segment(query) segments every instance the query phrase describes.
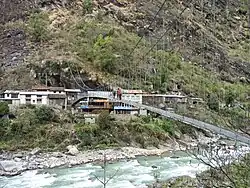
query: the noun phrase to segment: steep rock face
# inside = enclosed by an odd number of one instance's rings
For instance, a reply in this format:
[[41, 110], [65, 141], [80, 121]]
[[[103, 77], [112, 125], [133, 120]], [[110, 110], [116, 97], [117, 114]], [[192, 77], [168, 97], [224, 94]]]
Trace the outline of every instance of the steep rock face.
[[28, 14], [28, 12], [36, 6], [35, 1], [33, 0], [4, 0], [0, 1], [0, 24], [3, 24], [12, 21], [20, 19], [24, 19]]
[[28, 51], [26, 43], [26, 38], [25, 31], [21, 29], [10, 29], [8, 30], [4, 30], [0, 31], [0, 46], [1, 50], [0, 55], [0, 67], [3, 67], [3, 69], [12, 68], [18, 66], [19, 63], [23, 63], [24, 61], [25, 56], [27, 55]]

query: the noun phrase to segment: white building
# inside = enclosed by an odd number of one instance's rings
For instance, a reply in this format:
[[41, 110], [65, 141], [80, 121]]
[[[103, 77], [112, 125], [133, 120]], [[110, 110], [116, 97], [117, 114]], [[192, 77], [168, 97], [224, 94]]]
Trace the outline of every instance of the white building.
[[87, 94], [89, 97], [99, 97], [108, 98], [112, 97], [112, 92], [108, 91], [88, 91]]
[[[143, 94], [142, 90], [122, 90], [122, 100], [128, 100], [126, 101], [136, 102], [141, 104], [142, 102], [142, 94]], [[101, 97], [108, 98], [113, 97], [112, 92], [108, 91], [88, 91], [87, 93], [89, 97]]]
[[128, 100], [126, 101], [136, 102], [142, 104], [142, 94], [143, 94], [142, 90], [122, 90], [122, 100]]
[[0, 99], [1, 101], [5, 101], [6, 102], [10, 105], [13, 105], [18, 106], [20, 104], [19, 93], [21, 91], [11, 90], [6, 90], [2, 95]]
[[13, 90], [6, 90], [4, 93], [4, 97], [2, 98], [9, 99], [13, 99], [18, 98], [19, 92], [21, 91]]
[[48, 105], [49, 103], [48, 95], [54, 93], [47, 91], [43, 92], [33, 91], [23, 91], [25, 92], [20, 92], [19, 94], [20, 104], [32, 104], [36, 105], [37, 104]]

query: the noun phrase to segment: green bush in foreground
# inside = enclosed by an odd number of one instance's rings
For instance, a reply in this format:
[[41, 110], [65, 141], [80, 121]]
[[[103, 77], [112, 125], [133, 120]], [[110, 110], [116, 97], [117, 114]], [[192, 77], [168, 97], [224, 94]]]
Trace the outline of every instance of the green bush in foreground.
[[0, 102], [0, 114], [8, 114], [9, 112], [9, 108], [8, 103], [4, 102]]
[[35, 108], [34, 112], [36, 116], [35, 118], [41, 123], [44, 124], [44, 123], [52, 121], [55, 116], [54, 111], [49, 107], [45, 106], [41, 106], [36, 108]]

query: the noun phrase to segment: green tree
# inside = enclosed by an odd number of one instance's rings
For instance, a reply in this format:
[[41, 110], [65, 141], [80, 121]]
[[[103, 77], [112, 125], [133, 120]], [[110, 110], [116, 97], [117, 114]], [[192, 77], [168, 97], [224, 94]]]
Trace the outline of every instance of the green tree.
[[43, 13], [34, 13], [29, 17], [27, 29], [28, 29], [28, 32], [31, 37], [31, 39], [35, 42], [42, 42], [47, 40], [49, 36], [49, 32], [48, 28], [49, 24], [49, 19], [47, 14]]
[[115, 73], [116, 67], [116, 58], [114, 54], [113, 55], [112, 44], [112, 37], [109, 36], [103, 37], [103, 35], [99, 35], [95, 43], [93, 48], [95, 56], [96, 61], [97, 59], [97, 65], [102, 69], [100, 70], [106, 71], [111, 73]]
[[0, 102], [0, 114], [8, 114], [9, 112], [9, 108], [8, 103], [4, 102]]

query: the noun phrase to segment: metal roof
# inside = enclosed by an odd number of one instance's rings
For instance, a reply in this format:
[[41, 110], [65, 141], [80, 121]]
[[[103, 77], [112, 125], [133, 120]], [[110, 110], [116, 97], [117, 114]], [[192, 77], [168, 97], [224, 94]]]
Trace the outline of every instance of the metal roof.
[[50, 87], [49, 90], [52, 91], [64, 91], [65, 88], [63, 87]]
[[18, 94], [23, 95], [45, 95], [45, 96], [50, 94], [54, 94], [52, 92], [44, 91], [23, 91]]
[[20, 93], [20, 91], [18, 90], [7, 90], [3, 93], [9, 94], [13, 94], [11, 93], [16, 94]]
[[79, 89], [64, 89], [65, 92], [71, 92], [80, 93], [82, 91]]

